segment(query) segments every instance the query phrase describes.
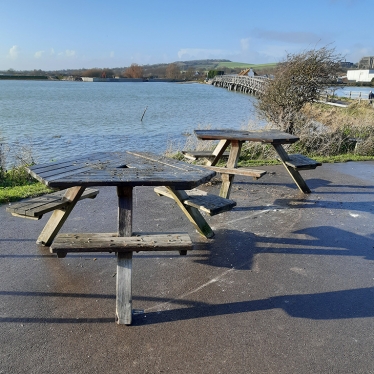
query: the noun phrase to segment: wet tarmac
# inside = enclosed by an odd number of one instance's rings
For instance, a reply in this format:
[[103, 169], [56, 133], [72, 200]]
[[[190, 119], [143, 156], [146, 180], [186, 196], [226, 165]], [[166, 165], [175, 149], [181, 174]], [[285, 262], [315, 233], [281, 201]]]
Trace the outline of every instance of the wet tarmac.
[[[142, 312], [135, 315], [132, 326], [119, 326], [114, 322], [116, 257], [110, 254], [70, 254], [61, 260], [34, 243], [49, 216], [36, 221], [13, 217], [0, 205], [0, 373], [228, 373], [374, 373], [374, 162], [357, 162], [343, 164], [325, 164], [315, 170], [301, 172], [313, 192], [307, 195], [300, 193], [282, 166], [264, 167], [269, 173], [256, 182], [249, 178], [237, 177], [230, 197], [237, 201], [237, 207], [230, 211], [207, 219], [217, 235], [209, 241], [198, 235], [181, 211], [172, 200], [156, 196], [151, 188], [137, 188], [134, 197], [134, 231], [155, 232], [188, 231], [196, 247], [185, 256], [179, 256], [178, 252], [137, 253], [133, 257], [133, 307]], [[116, 195], [114, 187], [101, 188], [97, 199], [80, 201], [61, 232], [114, 232], [116, 227]], [[218, 193], [219, 185], [214, 183], [201, 188], [212, 193]]]

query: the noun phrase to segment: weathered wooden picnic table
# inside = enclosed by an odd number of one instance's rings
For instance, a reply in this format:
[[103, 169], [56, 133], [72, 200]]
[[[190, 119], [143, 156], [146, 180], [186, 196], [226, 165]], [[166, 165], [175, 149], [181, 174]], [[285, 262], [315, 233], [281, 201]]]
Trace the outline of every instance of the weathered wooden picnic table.
[[[65, 205], [61, 208], [55, 209], [39, 237], [38, 242], [46, 246], [50, 246], [51, 253], [55, 253], [60, 257], [65, 257], [68, 252], [117, 252], [117, 260], [116, 319], [118, 324], [131, 324], [132, 316], [132, 298], [131, 294], [132, 272], [132, 251], [173, 250], [179, 250], [181, 254], [186, 254], [188, 249], [192, 249], [192, 243], [188, 233], [156, 234], [146, 234], [138, 235], [132, 231], [133, 208], [132, 204], [133, 188], [137, 186], [165, 186], [173, 198], [178, 202], [185, 189], [190, 190], [208, 181], [214, 176], [215, 172], [204, 168], [150, 153], [136, 152], [103, 152], [45, 164], [32, 166], [28, 170], [33, 177], [50, 187], [56, 189], [66, 189], [64, 196]], [[87, 187], [92, 186], [116, 186], [118, 198], [118, 231], [114, 233], [58, 233], [62, 226]], [[209, 226], [196, 208], [189, 206], [190, 219], [197, 229], [204, 231]]]
[[[222, 178], [222, 184], [220, 192], [221, 197], [228, 198], [230, 194], [234, 178], [234, 175], [241, 175], [252, 176], [257, 179], [266, 173], [265, 171], [251, 169], [237, 168], [238, 161], [243, 143], [247, 141], [252, 142], [259, 142], [267, 144], [271, 144], [274, 148], [283, 164], [300, 190], [305, 193], [311, 193], [309, 188], [299, 172], [299, 170], [303, 170], [314, 169], [322, 164], [300, 154], [288, 154], [282, 145], [295, 143], [300, 139], [296, 136], [276, 130], [243, 131], [235, 130], [230, 130], [195, 130], [196, 137], [203, 140], [219, 140], [218, 144], [210, 156], [205, 167], [209, 168], [220, 173]], [[215, 166], [221, 158], [225, 151], [231, 144], [231, 147], [226, 167], [217, 167]]]

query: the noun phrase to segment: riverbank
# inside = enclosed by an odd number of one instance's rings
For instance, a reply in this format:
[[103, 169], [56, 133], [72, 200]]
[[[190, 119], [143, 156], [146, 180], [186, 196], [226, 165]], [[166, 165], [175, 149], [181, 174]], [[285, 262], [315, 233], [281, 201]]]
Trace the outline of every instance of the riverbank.
[[[345, 99], [350, 104], [348, 108], [339, 108], [317, 103], [305, 107], [296, 134], [301, 139], [288, 150], [292, 153], [302, 153], [320, 162], [327, 163], [370, 160], [374, 159], [374, 108], [366, 102], [359, 103], [351, 100]], [[153, 119], [155, 115], [153, 105], [148, 109], [143, 122], [139, 125], [128, 129], [126, 136], [111, 136], [104, 133], [106, 128], [98, 127], [90, 128], [90, 133], [95, 132], [96, 137], [84, 137], [81, 133], [87, 131], [87, 126], [75, 126], [75, 139], [64, 139], [63, 135], [57, 135], [51, 139], [42, 139], [34, 146], [29, 147], [30, 153], [34, 149], [40, 150], [44, 146], [49, 146], [54, 150], [63, 148], [66, 152], [81, 153], [87, 152], [86, 148], [89, 143], [91, 152], [96, 146], [103, 150], [107, 145], [113, 148], [113, 144], [121, 148], [127, 148], [134, 143], [137, 148], [140, 140], [143, 149], [160, 153], [166, 153], [171, 156], [183, 159], [180, 150], [193, 149], [204, 149], [215, 146], [207, 142], [199, 143], [193, 140], [193, 128], [224, 128], [223, 123], [227, 126], [234, 121], [222, 122], [224, 114], [229, 114], [233, 111], [225, 110], [217, 121], [215, 116], [210, 125], [202, 123], [195, 126], [188, 126], [175, 128], [175, 118], [181, 119], [176, 115], [183, 104], [191, 108], [190, 120], [196, 117], [196, 101], [189, 103], [187, 95], [193, 94], [209, 98], [212, 93], [199, 90], [207, 85], [196, 85], [193, 90], [175, 90], [177, 85], [173, 85], [172, 94], [183, 94], [182, 98], [168, 95], [166, 99], [172, 103], [176, 100], [180, 105], [172, 110], [172, 117], [168, 119], [173, 130], [182, 135], [171, 137], [161, 130], [155, 132]], [[0, 204], [44, 193], [48, 190], [41, 185], [35, 184], [21, 178], [17, 181], [13, 178], [0, 181]], [[270, 147], [255, 143], [249, 144], [244, 144], [240, 165], [245, 166], [256, 166], [277, 164], [276, 156]], [[231, 108], [233, 104], [239, 110], [243, 110], [242, 104], [247, 102], [246, 95], [233, 93], [211, 87], [217, 95], [219, 103], [224, 105], [228, 99], [233, 97], [235, 101], [229, 103]], [[134, 135], [139, 137], [139, 141], [131, 141], [130, 135], [138, 128], [142, 133], [154, 131], [157, 137], [155, 143], [155, 136], [150, 140], [146, 135], [142, 136]], [[52, 161], [52, 157], [43, 160], [33, 157], [27, 157], [23, 154], [21, 159], [36, 163]], [[241, 125], [229, 126], [235, 129], [249, 128], [248, 123], [260, 123], [249, 119]], [[18, 143], [14, 143], [13, 149], [18, 151], [22, 148]], [[139, 119], [144, 111], [144, 107], [139, 107]], [[70, 88], [66, 87], [70, 95], [75, 93]], [[48, 124], [44, 124], [44, 131], [48, 130]], [[99, 84], [97, 90], [101, 91], [103, 86]], [[0, 165], [4, 165], [1, 159], [1, 148], [0, 151]], [[126, 132], [124, 125], [119, 131]], [[102, 139], [108, 140], [103, 146]], [[88, 90], [96, 95], [96, 90]], [[59, 98], [64, 93], [59, 90]], [[180, 85], [187, 88], [192, 85]], [[309, 122], [305, 122], [305, 118], [309, 118]], [[118, 131], [119, 124], [116, 129], [111, 131]], [[83, 96], [79, 94], [80, 101]], [[123, 91], [114, 90], [119, 93]], [[96, 127], [98, 121], [96, 116]], [[104, 88], [105, 93], [109, 92]], [[99, 140], [98, 135], [102, 134]], [[158, 148], [154, 147], [156, 143]]]

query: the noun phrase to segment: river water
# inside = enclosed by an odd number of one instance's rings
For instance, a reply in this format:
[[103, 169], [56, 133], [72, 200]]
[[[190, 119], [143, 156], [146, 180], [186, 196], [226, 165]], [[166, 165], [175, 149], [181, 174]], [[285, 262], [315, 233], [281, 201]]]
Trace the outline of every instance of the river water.
[[[251, 96], [204, 84], [187, 84], [144, 82], [115, 83], [54, 81], [0, 81], [0, 141], [7, 149], [18, 150], [24, 146], [31, 148], [35, 161], [39, 163], [98, 151], [143, 150], [163, 153], [171, 142], [175, 148], [182, 147], [186, 133], [192, 133], [194, 129], [202, 127], [242, 129], [255, 118], [253, 103], [256, 99]], [[12, 157], [9, 152], [8, 159]]]
[[[98, 82], [44, 81], [0, 81], [0, 142], [7, 151], [8, 163], [12, 162], [15, 152], [18, 156], [23, 148], [31, 149], [34, 160], [39, 163], [99, 151], [141, 150], [162, 153], [172, 144], [174, 150], [183, 148], [187, 135], [197, 128], [221, 128], [242, 129], [253, 123], [262, 126], [256, 118], [254, 104], [256, 97], [204, 84], [188, 84], [143, 82], [104, 83]], [[339, 96], [349, 95], [349, 91], [362, 91], [365, 96], [371, 89], [367, 87], [347, 87], [335, 93]]]

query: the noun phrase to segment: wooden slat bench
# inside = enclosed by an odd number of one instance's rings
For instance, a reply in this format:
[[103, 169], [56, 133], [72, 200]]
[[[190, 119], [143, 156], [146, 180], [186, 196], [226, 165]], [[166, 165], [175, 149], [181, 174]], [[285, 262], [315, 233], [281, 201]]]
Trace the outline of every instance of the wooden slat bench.
[[[212, 216], [232, 209], [236, 206], [236, 202], [234, 200], [226, 199], [216, 195], [209, 195], [204, 191], [196, 189], [186, 191], [187, 196], [181, 200], [184, 205], [196, 208]], [[174, 199], [174, 197], [171, 193], [166, 187], [161, 186], [153, 189], [159, 196], [166, 196], [170, 198]]]
[[56, 254], [60, 258], [65, 257], [68, 252], [119, 252], [160, 251], [167, 251], [178, 250], [182, 256], [187, 254], [187, 250], [192, 250], [192, 241], [187, 233], [150, 234], [134, 234], [128, 237], [120, 237], [114, 233], [61, 233], [57, 235], [50, 248], [50, 252]]
[[218, 167], [214, 166], [204, 165], [204, 167], [208, 169], [213, 170], [221, 174], [239, 175], [246, 176], [250, 176], [257, 180], [267, 173], [266, 171], [262, 170], [252, 169], [240, 167], [238, 168], [234, 168]]
[[[216, 156], [213, 153], [213, 151], [198, 151], [192, 150], [190, 151], [182, 151], [184, 157], [192, 160], [196, 160], [200, 158], [212, 158]], [[229, 152], [224, 152], [221, 157], [227, 157], [229, 156]]]
[[322, 166], [322, 163], [316, 161], [305, 156], [301, 154], [289, 154], [288, 156], [288, 160], [285, 161], [286, 165], [298, 170], [310, 170], [314, 169], [318, 166]]
[[[64, 209], [70, 202], [68, 199], [64, 198], [65, 190], [61, 190], [53, 193], [40, 196], [35, 198], [27, 199], [17, 203], [13, 204], [6, 208], [6, 211], [17, 217], [32, 219], [37, 220], [41, 219], [44, 214], [53, 211], [57, 209]], [[98, 190], [87, 188], [83, 193], [79, 200], [87, 198], [95, 198], [99, 192]]]

